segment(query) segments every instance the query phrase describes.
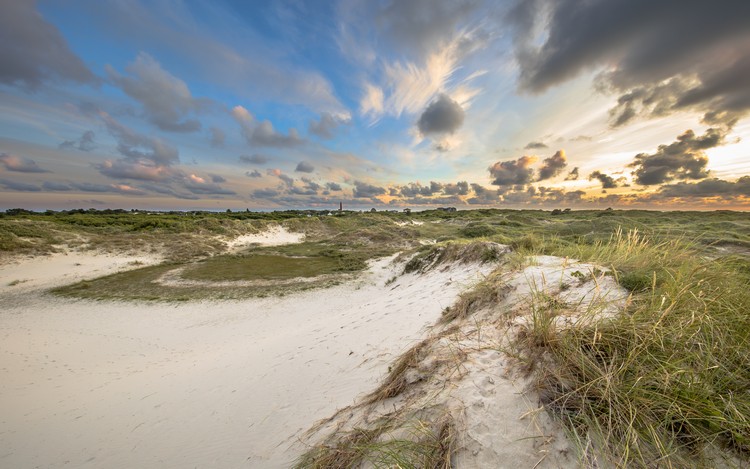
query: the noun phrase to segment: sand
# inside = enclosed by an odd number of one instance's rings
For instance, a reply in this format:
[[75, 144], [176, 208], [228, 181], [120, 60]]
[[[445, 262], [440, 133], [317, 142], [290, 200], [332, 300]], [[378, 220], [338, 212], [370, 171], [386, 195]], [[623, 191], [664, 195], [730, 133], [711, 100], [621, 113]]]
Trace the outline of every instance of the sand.
[[308, 440], [320, 444], [333, 432], [339, 435], [354, 429], [377, 429], [383, 419], [391, 419], [396, 427], [380, 437], [382, 442], [412, 434], [416, 419], [426, 422], [440, 422], [448, 415], [455, 425], [457, 450], [451, 457], [456, 468], [575, 468], [586, 466], [579, 458], [579, 452], [566, 436], [564, 429], [544, 410], [530, 378], [520, 371], [512, 350], [512, 339], [531, 319], [532, 303], [542, 296], [553, 297], [568, 305], [554, 320], [559, 328], [570, 327], [578, 321], [587, 320], [603, 321], [622, 310], [629, 295], [605, 270], [593, 265], [551, 256], [537, 256], [528, 259], [530, 265], [520, 270], [504, 272], [500, 284], [503, 292], [499, 300], [467, 317], [434, 327], [426, 339], [424, 350], [404, 374], [408, 384], [398, 395], [375, 402], [361, 400], [313, 431]]
[[[0, 454], [0, 467], [167, 467], [287, 467], [303, 448], [297, 438], [317, 420], [325, 418], [373, 389], [399, 354], [421, 339], [443, 310], [463, 291], [488, 272], [491, 266], [459, 265], [425, 275], [410, 274], [387, 286], [385, 282], [397, 273], [390, 258], [377, 261], [359, 279], [329, 289], [304, 292], [282, 297], [219, 302], [159, 303], [101, 302], [58, 298], [45, 293], [45, 288], [136, 266], [133, 261], [151, 263], [159, 260], [153, 257], [102, 256], [89, 252], [14, 261], [0, 267]], [[278, 232], [229, 242], [231, 247], [260, 242], [290, 242], [301, 238]]]

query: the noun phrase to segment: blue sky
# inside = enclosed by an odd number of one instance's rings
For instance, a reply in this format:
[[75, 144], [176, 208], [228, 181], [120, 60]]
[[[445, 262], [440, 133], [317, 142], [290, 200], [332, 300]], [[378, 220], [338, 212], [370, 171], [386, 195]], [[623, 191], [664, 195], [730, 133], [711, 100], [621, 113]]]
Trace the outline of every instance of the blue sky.
[[0, 3], [0, 199], [2, 208], [60, 209], [64, 208], [241, 209], [336, 208], [341, 200], [348, 208], [437, 206], [531, 208], [750, 208], [750, 173], [750, 7], [744, 0], [697, 2], [628, 0], [535, 0], [498, 2], [477, 0], [349, 1], [51, 1], [5, 0]]

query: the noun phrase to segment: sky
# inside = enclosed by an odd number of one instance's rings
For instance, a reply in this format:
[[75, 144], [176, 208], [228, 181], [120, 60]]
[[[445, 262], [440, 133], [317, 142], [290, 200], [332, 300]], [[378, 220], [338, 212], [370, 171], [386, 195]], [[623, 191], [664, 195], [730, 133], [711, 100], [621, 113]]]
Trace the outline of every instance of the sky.
[[0, 0], [0, 209], [134, 208], [160, 210], [231, 210], [337, 209], [340, 202], [350, 209], [422, 209], [436, 206], [518, 208], [721, 209], [750, 210], [750, 3], [746, 0], [424, 0], [342, 1]]

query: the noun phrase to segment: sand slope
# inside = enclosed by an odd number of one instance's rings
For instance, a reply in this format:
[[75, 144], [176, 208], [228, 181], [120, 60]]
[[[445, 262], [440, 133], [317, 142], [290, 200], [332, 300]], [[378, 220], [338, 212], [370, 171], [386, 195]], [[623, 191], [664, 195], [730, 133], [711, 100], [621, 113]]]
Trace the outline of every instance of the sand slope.
[[[0, 320], [0, 467], [285, 467], [301, 448], [296, 438], [314, 422], [349, 404], [375, 386], [393, 359], [424, 335], [426, 326], [434, 323], [443, 308], [453, 303], [458, 293], [491, 268], [465, 265], [426, 275], [406, 275], [393, 285], [384, 285], [395, 273], [389, 259], [379, 260], [358, 280], [326, 290], [310, 291], [279, 298], [181, 304], [96, 302], [61, 299], [45, 295], [40, 288], [70, 281], [86, 275], [100, 275], [92, 270], [63, 278], [59, 270], [47, 269], [45, 275], [32, 274], [57, 258], [44, 258], [3, 267]], [[76, 258], [73, 264], [106, 266], [101, 274], [116, 270], [112, 258]], [[33, 282], [8, 286], [12, 279], [35, 278]], [[67, 266], [73, 258], [63, 258]]]

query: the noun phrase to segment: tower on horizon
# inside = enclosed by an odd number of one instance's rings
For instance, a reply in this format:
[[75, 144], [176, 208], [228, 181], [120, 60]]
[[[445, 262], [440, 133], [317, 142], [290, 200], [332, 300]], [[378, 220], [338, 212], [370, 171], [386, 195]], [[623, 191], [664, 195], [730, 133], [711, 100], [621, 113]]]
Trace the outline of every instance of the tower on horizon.
[[343, 211], [343, 202], [340, 202], [340, 204], [339, 211]]

